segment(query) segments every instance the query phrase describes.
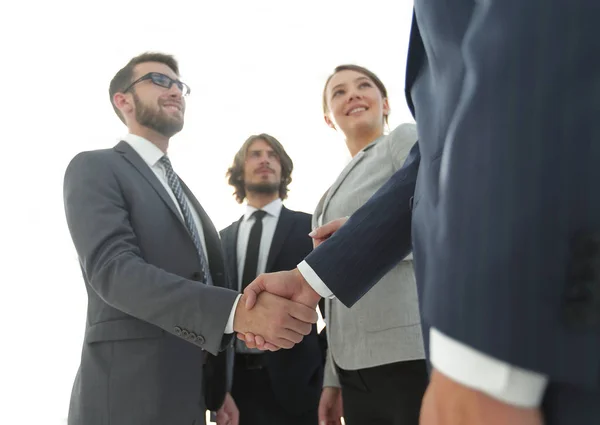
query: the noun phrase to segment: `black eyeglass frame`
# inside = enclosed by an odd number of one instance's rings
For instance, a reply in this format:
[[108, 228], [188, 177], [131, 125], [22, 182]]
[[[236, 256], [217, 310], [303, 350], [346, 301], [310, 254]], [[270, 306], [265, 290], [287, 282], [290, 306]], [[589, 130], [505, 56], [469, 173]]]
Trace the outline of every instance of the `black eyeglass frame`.
[[154, 84], [167, 89], [171, 88], [173, 84], [177, 85], [183, 96], [188, 96], [191, 92], [190, 87], [186, 84], [179, 80], [172, 79], [172, 78], [164, 74], [156, 72], [150, 72], [141, 77], [130, 84], [123, 92], [124, 93], [128, 92], [132, 87], [141, 82], [146, 80], [150, 80]]

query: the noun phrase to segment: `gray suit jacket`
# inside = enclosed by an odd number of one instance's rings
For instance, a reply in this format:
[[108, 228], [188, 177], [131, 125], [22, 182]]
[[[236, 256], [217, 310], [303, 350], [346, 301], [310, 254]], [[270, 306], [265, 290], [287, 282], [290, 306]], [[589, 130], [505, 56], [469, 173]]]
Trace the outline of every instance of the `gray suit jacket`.
[[[326, 317], [328, 344], [328, 353], [325, 373], [324, 386], [339, 386], [334, 363], [344, 369], [355, 370], [397, 362], [424, 358], [424, 354], [417, 291], [411, 254], [381, 279], [378, 284], [350, 309], [336, 299], [326, 301]], [[361, 206], [400, 168], [417, 138], [416, 126], [412, 124], [402, 124], [389, 134], [378, 139], [359, 152], [345, 168], [335, 182], [320, 201], [313, 215], [313, 227], [340, 217], [349, 216]]]
[[219, 237], [206, 213], [185, 185], [184, 191], [201, 218], [214, 287], [204, 286], [198, 257], [192, 240], [169, 195], [142, 158], [126, 142], [120, 142], [115, 148], [78, 154], [67, 167], [64, 183], [64, 200], [68, 225], [79, 259], [88, 295], [87, 319], [81, 361], [72, 392], [69, 425], [125, 425], [204, 424], [205, 404], [203, 386], [203, 365], [208, 353], [215, 355], [230, 343], [232, 336], [223, 337], [223, 333], [237, 292], [225, 289], [226, 279]]

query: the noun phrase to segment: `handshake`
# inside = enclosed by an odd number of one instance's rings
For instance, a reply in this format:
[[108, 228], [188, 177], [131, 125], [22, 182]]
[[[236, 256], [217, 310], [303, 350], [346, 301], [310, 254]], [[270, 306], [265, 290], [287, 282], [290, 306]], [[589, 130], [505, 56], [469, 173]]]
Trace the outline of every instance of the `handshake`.
[[[249, 348], [257, 348], [263, 350], [276, 351], [282, 348], [288, 349], [302, 341], [303, 337], [311, 333], [312, 325], [317, 322], [318, 318], [316, 307], [321, 297], [306, 281], [298, 270], [293, 270], [259, 275], [246, 289], [236, 308], [233, 327], [239, 339], [245, 342]], [[346, 222], [348, 218], [341, 218], [328, 223], [310, 233], [315, 248], [328, 238]]]

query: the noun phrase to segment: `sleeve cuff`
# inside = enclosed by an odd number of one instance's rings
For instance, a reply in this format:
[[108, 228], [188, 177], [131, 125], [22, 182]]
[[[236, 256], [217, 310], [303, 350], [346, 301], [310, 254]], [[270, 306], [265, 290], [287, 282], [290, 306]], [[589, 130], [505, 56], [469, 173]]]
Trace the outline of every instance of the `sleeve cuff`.
[[321, 279], [314, 271], [309, 265], [306, 261], [303, 261], [296, 266], [303, 277], [312, 288], [323, 298], [335, 298], [333, 294]]
[[514, 366], [476, 350], [445, 335], [436, 329], [431, 327], [430, 334], [430, 361], [437, 370], [451, 379], [463, 385], [482, 392], [502, 402], [520, 407], [531, 408], [539, 407], [541, 403], [548, 381], [546, 376]]
[[233, 306], [228, 319], [225, 329], [224, 333], [226, 334], [230, 334], [234, 333], [234, 328], [233, 330], [234, 323], [234, 319], [237, 306], [238, 303], [242, 295], [240, 294], [239, 294], [233, 304]]

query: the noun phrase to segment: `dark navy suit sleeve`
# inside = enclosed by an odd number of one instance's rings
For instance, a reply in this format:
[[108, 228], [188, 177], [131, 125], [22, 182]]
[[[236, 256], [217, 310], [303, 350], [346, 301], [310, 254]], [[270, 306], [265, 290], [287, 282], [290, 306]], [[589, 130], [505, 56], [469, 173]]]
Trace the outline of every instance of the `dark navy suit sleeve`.
[[411, 207], [420, 161], [419, 143], [415, 143], [402, 167], [359, 209], [350, 218], [332, 237], [313, 251], [305, 260], [341, 302], [350, 307], [357, 301], [394, 266], [411, 252]]

